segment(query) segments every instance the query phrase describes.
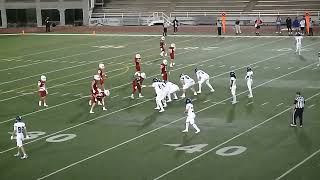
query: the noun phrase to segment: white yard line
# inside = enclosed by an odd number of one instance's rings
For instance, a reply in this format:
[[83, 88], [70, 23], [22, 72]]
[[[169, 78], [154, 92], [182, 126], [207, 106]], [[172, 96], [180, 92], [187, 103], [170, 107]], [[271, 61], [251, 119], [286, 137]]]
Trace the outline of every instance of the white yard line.
[[320, 152], [320, 149], [318, 149], [318, 150], [303, 160], [299, 163], [294, 166], [288, 170], [280, 176], [275, 179], [275, 180], [279, 180], [281, 179], [290, 173], [297, 168], [310, 159], [316, 155]]
[[288, 70], [295, 68], [293, 67], [289, 67]]
[[311, 108], [315, 106], [317, 104], [313, 104], [309, 106], [306, 108]]
[[[69, 165], [57, 170], [50, 173], [37, 179], [37, 180], [41, 180], [56, 174], [83, 162], [91, 159], [121, 146], [129, 143], [147, 135], [159, 130], [172, 124], [182, 120], [186, 118], [185, 117], [181, 117], [171, 122], [154, 129], [135, 137], [116, 145], [101, 151], [95, 154], [81, 160], [75, 162]], [[267, 81], [256, 86], [252, 89], [255, 89], [271, 82], [287, 76], [307, 68], [310, 66], [316, 64], [314, 63], [313, 63], [298, 69], [298, 70], [293, 71]], [[225, 142], [215, 147], [215, 148], [219, 147], [228, 142], [252, 130], [265, 123], [266, 122], [272, 120], [269, 118], [271, 120], [267, 120], [249, 129], [242, 133], [241, 133]], [[194, 158], [179, 166], [175, 168], [156, 178], [154, 179], [159, 179], [176, 170], [191, 162], [196, 159], [204, 155], [200, 156], [195, 158]], [[231, 98], [226, 98], [226, 99], [202, 109], [195, 113], [199, 113], [206, 110], [211, 108], [219, 104], [229, 100]], [[238, 96], [242, 94], [247, 93], [248, 90], [246, 90], [236, 95]], [[313, 97], [316, 96], [320, 94], [320, 92], [315, 95], [311, 96]], [[292, 108], [288, 108], [288, 109], [282, 112], [281, 113], [281, 114], [290, 109]], [[63, 130], [62, 130], [58, 132], [60, 133], [65, 131]], [[45, 136], [38, 139], [40, 139], [46, 138]], [[52, 135], [47, 135], [48, 137], [53, 135], [55, 134], [50, 134]], [[205, 156], [208, 152], [208, 151], [204, 154]], [[67, 128], [68, 130], [73, 128]], [[15, 147], [14, 147], [10, 149], [15, 149]], [[210, 152], [214, 149], [211, 149]], [[33, 141], [37, 141], [37, 139]], [[4, 152], [0, 152], [0, 154], [2, 153]], [[279, 113], [277, 116], [280, 115]], [[87, 122], [82, 122], [85, 123]]]
[[208, 67], [212, 67], [216, 65], [211, 64], [213, 65], [209, 65]]
[[[61, 106], [75, 101], [80, 100], [87, 97], [88, 96], [85, 96], [69, 101], [59, 104], [58, 104], [54, 106], [50, 106], [49, 108], [43, 109], [37, 111], [31, 112], [23, 115], [21, 115], [25, 117], [26, 116], [32, 115], [42, 111], [52, 109], [52, 108]], [[130, 84], [132, 83], [131, 82], [121, 85], [117, 86], [111, 89], [117, 89]], [[0, 124], [1, 124], [12, 121], [14, 119], [7, 119], [9, 120], [1, 121]], [[15, 97], [12, 97], [10, 98], [5, 99], [8, 100], [13, 98]], [[152, 76], [156, 76], [159, 74], [156, 74]], [[174, 70], [179, 70], [179, 68], [178, 68]], [[226, 41], [229, 42], [231, 41]], [[188, 67], [187, 65], [186, 67]], [[180, 69], [182, 69], [181, 67]], [[151, 78], [150, 76], [149, 78]], [[13, 89], [12, 91], [14, 91]]]
[[[1, 82], [0, 85], [8, 84], [11, 83], [24, 80], [27, 79], [40, 76], [41, 75], [46, 74], [46, 75], [57, 72], [69, 69], [72, 69], [78, 67], [95, 63], [99, 63], [104, 61], [113, 59], [125, 56], [128, 56], [133, 54], [137, 52], [135, 51], [133, 52], [116, 56], [110, 57], [111, 58], [102, 59], [94, 61], [92, 61], [85, 63], [80, 64], [73, 66], [68, 67], [54, 70], [38, 74], [29, 76], [27, 77], [21, 78], [17, 78], [17, 79], [4, 82]], [[140, 53], [143, 52], [154, 49], [157, 49], [155, 48], [148, 48], [150, 49], [145, 49], [140, 51]], [[182, 42], [191, 41], [191, 39], [185, 41], [181, 41], [180, 43]], [[188, 51], [187, 51], [183, 53], [190, 52]], [[157, 58], [160, 59], [162, 58]], [[180, 54], [182, 54], [181, 52]]]
[[[197, 156], [174, 168], [155, 178], [154, 179], [154, 180], [158, 180], [164, 177], [173, 172], [178, 170], [183, 167], [200, 158], [203, 156], [204, 156], [216, 149], [219, 148], [224, 145], [241, 136], [248, 133], [266, 123], [279, 116], [293, 108], [290, 107], [271, 117], [256, 125], [229, 139], [216, 146]], [[320, 95], [320, 92], [319, 92], [308, 98], [305, 100], [309, 100], [319, 95]], [[290, 172], [303, 163], [302, 161], [302, 163], [297, 165], [294, 167], [290, 169]], [[285, 176], [285, 175], [289, 173], [288, 171], [279, 178], [275, 179], [278, 180]], [[311, 155], [312, 156], [316, 155], [315, 154], [320, 152], [320, 148], [318, 151]], [[308, 158], [310, 159], [311, 157], [309, 156]], [[306, 161], [305, 159], [304, 161]]]
[[266, 102], [262, 104], [260, 105], [263, 106], [269, 104], [269, 102]]
[[253, 104], [253, 102], [249, 102], [249, 103], [246, 104], [248, 105]]
[[[182, 34], [176, 34], [178, 35], [174, 35], [174, 37], [199, 37], [218, 38], [251, 38], [256, 39], [256, 38], [260, 39], [265, 38], [273, 38], [278, 39], [291, 37], [289, 36], [280, 36], [276, 35], [272, 36], [253, 36], [243, 35], [239, 36], [221, 35], [222, 36], [214, 35], [200, 35]], [[161, 37], [161, 35], [157, 34], [127, 34], [123, 33], [119, 34], [113, 33], [108, 34], [102, 33], [98, 33], [94, 36], [119, 37]], [[79, 34], [69, 33], [54, 33], [50, 34], [46, 33], [25, 33], [25, 35], [30, 36], [93, 36], [92, 33], [83, 33]], [[0, 34], [0, 36], [21, 36], [21, 33], [16, 33], [14, 34]], [[320, 38], [320, 36], [309, 36], [311, 37], [306, 36], [303, 38]]]
[[277, 67], [274, 69], [280, 69], [282, 67]]
[[203, 101], [203, 103], [206, 103], [212, 100], [210, 99]]
[[110, 98], [112, 99], [118, 97], [119, 97], [119, 95], [115, 95]]
[[[6, 59], [16, 59], [28, 56], [36, 55], [50, 52], [62, 50], [68, 49], [74, 47], [86, 45], [94, 43], [98, 43], [108, 41], [110, 40], [108, 38], [107, 40], [97, 41], [87, 43], [77, 44], [71, 46], [60, 48], [52, 49], [38, 52], [22, 55], [21, 56], [9, 57]], [[19, 35], [21, 34], [16, 34]], [[0, 35], [1, 37], [1, 33]]]
[[69, 95], [71, 93], [66, 93], [61, 95], [62, 97], [65, 96]]
[[278, 107], [284, 104], [285, 103], [281, 103], [275, 106], [277, 106]]

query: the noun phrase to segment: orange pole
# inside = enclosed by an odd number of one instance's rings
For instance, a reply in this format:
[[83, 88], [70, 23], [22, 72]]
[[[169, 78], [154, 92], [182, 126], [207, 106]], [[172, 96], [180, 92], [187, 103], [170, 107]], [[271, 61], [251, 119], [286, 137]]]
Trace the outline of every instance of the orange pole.
[[226, 33], [226, 14], [223, 12], [221, 15], [222, 25], [222, 29], [223, 33]]
[[306, 30], [309, 35], [310, 21], [310, 16], [308, 12], [305, 12], [305, 16], [306, 26]]

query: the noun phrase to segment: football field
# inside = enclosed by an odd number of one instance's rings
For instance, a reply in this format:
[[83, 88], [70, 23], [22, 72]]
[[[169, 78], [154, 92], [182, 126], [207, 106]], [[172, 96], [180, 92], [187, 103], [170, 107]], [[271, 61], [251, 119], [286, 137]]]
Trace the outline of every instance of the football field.
[[[130, 99], [132, 77], [135, 72], [133, 60], [135, 53], [140, 53], [142, 57], [142, 70], [148, 76], [143, 85], [151, 85], [153, 77], [161, 78], [160, 71], [159, 36], [145, 35], [121, 35], [98, 36], [86, 35], [57, 35], [48, 35], [0, 36], [0, 180], [31, 179], [70, 179], [85, 180], [89, 179], [126, 180], [150, 180], [154, 179], [173, 180], [183, 179], [188, 180], [268, 180], [272, 179], [295, 180], [310, 180], [318, 179], [320, 175], [320, 120], [320, 88], [318, 60], [320, 37], [307, 37], [302, 40], [302, 56], [295, 54], [294, 38], [282, 36], [270, 37], [223, 37], [189, 35], [185, 36], [170, 36], [166, 38], [166, 44], [175, 43], [177, 48], [175, 61], [176, 66], [170, 69], [169, 80], [179, 85], [179, 74], [184, 73], [195, 79], [194, 68], [202, 69], [210, 75], [210, 81], [216, 91], [212, 94], [204, 84], [201, 95], [193, 96], [192, 91], [187, 91], [187, 96], [193, 100], [196, 116], [196, 123], [202, 132], [195, 134], [192, 126], [187, 134], [181, 132], [185, 126], [185, 99], [169, 102], [165, 112], [161, 113], [155, 110], [154, 88], [143, 88], [143, 98]], [[106, 98], [107, 111], [102, 111], [101, 106], [96, 106], [94, 114], [89, 114], [90, 108], [88, 104], [92, 77], [97, 71], [98, 63], [105, 63], [107, 76], [106, 86], [110, 91], [110, 96]], [[16, 142], [10, 138], [16, 115], [21, 115], [25, 122], [31, 138], [25, 141], [25, 148], [30, 158], [23, 160], [13, 156], [16, 152]], [[292, 120], [292, 106], [296, 91], [300, 91], [306, 100], [303, 128], [289, 126]], [[49, 107], [38, 107], [37, 82], [41, 75], [46, 75], [48, 92], [47, 102]], [[237, 104], [232, 105], [230, 101], [229, 74], [233, 69], [237, 74]], [[245, 77], [247, 65], [252, 67], [254, 73], [253, 82], [253, 98], [249, 100]]]

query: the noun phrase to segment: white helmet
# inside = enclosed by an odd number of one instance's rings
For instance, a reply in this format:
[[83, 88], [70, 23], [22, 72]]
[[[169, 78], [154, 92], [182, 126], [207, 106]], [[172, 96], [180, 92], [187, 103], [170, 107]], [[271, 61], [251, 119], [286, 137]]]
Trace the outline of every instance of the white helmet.
[[162, 35], [161, 40], [163, 40], [164, 42], [165, 38], [164, 35], [163, 37]]
[[102, 63], [100, 63], [99, 66], [100, 69], [104, 69], [105, 67], [106, 66]]
[[141, 55], [140, 54], [136, 54], [135, 57], [135, 58], [140, 59], [141, 57]]
[[42, 81], [46, 81], [46, 76], [42, 75], [41, 74], [40, 80]]
[[100, 80], [100, 76], [99, 75], [95, 75], [93, 76], [94, 80]]
[[110, 91], [108, 90], [104, 90], [104, 94], [107, 96], [110, 96]]
[[170, 46], [174, 48], [175, 48], [175, 44], [173, 43], [172, 42]]
[[146, 78], [146, 74], [145, 73], [141, 73], [141, 76], [144, 80]]
[[163, 64], [167, 65], [168, 62], [165, 58], [163, 61]]

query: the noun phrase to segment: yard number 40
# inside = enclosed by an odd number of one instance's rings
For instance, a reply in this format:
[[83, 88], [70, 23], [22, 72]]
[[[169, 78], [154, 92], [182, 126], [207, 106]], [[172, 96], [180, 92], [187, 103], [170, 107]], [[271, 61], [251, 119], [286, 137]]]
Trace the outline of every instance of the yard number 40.
[[[216, 151], [216, 154], [222, 156], [231, 156], [238, 155], [244, 152], [248, 148], [241, 146], [226, 146], [228, 147], [224, 147]], [[173, 150], [181, 151], [185, 151], [185, 153], [192, 153], [199, 152], [203, 151], [203, 147], [204, 148], [209, 144], [197, 144], [185, 146], [181, 146], [181, 144], [164, 144], [164, 145], [168, 146], [177, 147]]]

